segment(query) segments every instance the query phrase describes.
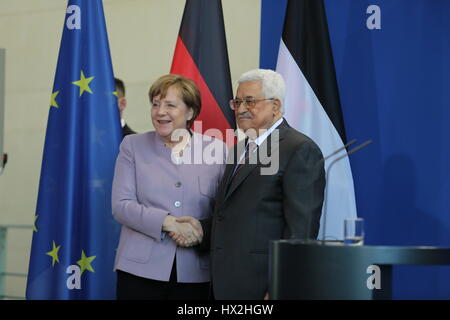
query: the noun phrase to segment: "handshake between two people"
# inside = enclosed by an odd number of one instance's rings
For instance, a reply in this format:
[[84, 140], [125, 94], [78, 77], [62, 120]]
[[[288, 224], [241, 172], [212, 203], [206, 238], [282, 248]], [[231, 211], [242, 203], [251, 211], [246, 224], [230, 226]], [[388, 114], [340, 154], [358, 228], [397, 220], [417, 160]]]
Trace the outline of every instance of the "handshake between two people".
[[194, 218], [189, 216], [184, 216], [179, 218], [169, 215], [164, 219], [163, 226], [163, 231], [168, 232], [169, 236], [176, 242], [178, 246], [185, 247], [190, 247], [198, 244], [202, 242], [203, 236], [203, 230], [201, 225], [198, 220]]

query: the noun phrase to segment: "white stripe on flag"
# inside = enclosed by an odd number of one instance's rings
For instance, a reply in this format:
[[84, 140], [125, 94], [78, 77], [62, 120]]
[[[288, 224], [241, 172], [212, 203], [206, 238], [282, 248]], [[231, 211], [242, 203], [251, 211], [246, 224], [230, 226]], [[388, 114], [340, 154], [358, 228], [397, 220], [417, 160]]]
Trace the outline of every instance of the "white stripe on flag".
[[[285, 117], [289, 124], [312, 139], [320, 148], [325, 157], [344, 145], [342, 140], [299, 67], [281, 39], [276, 70], [283, 75], [286, 83], [286, 98], [284, 104]], [[326, 204], [326, 228], [325, 240], [343, 240], [343, 234], [344, 218], [357, 217], [353, 181], [349, 160], [346, 157], [333, 165], [328, 175]], [[323, 224], [324, 212], [322, 212], [321, 225], [319, 233], [319, 239], [323, 239]], [[336, 157], [332, 157], [325, 162], [325, 170], [328, 166]]]

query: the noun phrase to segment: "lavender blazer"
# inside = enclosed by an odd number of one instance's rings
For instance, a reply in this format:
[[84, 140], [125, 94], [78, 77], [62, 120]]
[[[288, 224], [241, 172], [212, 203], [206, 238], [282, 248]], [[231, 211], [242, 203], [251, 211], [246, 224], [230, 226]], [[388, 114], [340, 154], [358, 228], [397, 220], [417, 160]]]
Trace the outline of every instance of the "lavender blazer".
[[[216, 191], [225, 167], [226, 145], [219, 140], [207, 138], [194, 132], [190, 142], [184, 150], [182, 160], [187, 161], [194, 159], [194, 153], [198, 163], [203, 152], [209, 155], [207, 161], [199, 164], [173, 163], [171, 156], [171, 149], [167, 148], [155, 132], [146, 133], [126, 136], [122, 142], [116, 164], [112, 192], [112, 209], [114, 218], [122, 225], [120, 240], [116, 255], [114, 270], [118, 269], [141, 277], [163, 281], [169, 280], [173, 262], [176, 255], [177, 278], [179, 282], [191, 283], [206, 282], [210, 280], [209, 263], [209, 254], [199, 255], [196, 249], [177, 247], [176, 243], [162, 230], [162, 222], [168, 214], [178, 217], [185, 216], [192, 216], [198, 219], [205, 219], [212, 213]], [[209, 164], [213, 159], [217, 160], [217, 164]], [[211, 153], [212, 148], [221, 152]]]

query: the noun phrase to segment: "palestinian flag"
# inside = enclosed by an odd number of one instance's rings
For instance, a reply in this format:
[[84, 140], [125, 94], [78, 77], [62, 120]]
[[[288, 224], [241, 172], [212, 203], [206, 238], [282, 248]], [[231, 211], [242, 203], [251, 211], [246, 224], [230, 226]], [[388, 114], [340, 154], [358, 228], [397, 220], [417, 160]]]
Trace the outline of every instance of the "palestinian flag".
[[[285, 117], [291, 126], [310, 137], [317, 143], [325, 157], [346, 144], [346, 138], [332, 54], [324, 5], [322, 0], [295, 0], [288, 1], [282, 37], [280, 44], [276, 70], [282, 74], [286, 82]], [[332, 157], [325, 162], [325, 168], [327, 172], [327, 183], [319, 239], [328, 240], [343, 239], [344, 218], [357, 217], [352, 173], [348, 157], [344, 158], [330, 167], [329, 166], [336, 157]]]
[[197, 121], [202, 121], [202, 129], [194, 127], [197, 132], [202, 133], [211, 128], [220, 129], [225, 140], [225, 129], [236, 129], [234, 113], [229, 106], [229, 100], [233, 98], [223, 17], [221, 0], [187, 0], [184, 11], [171, 69], [171, 73], [182, 75], [194, 81], [200, 89], [202, 100], [202, 109]]

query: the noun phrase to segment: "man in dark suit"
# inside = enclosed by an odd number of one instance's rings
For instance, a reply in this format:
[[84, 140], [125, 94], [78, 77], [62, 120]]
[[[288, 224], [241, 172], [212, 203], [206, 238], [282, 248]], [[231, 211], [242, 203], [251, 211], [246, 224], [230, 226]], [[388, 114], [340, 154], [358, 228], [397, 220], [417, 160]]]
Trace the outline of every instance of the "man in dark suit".
[[[284, 81], [280, 74], [270, 70], [251, 70], [241, 76], [235, 99], [230, 101], [230, 106], [234, 110], [239, 128], [245, 132], [247, 138], [236, 146], [231, 153], [232, 161], [228, 161], [223, 178], [216, 195], [216, 202], [212, 218], [201, 222], [189, 217], [184, 217], [179, 221], [188, 221], [204, 233], [203, 241], [199, 248], [210, 248], [213, 295], [217, 299], [260, 299], [267, 298], [268, 286], [268, 252], [270, 240], [297, 238], [316, 238], [319, 230], [321, 212], [324, 196], [325, 176], [322, 152], [311, 139], [290, 127], [283, 117]], [[180, 245], [189, 245], [181, 235], [177, 234], [173, 236]]]
[[118, 101], [118, 105], [120, 114], [121, 124], [123, 132], [123, 136], [125, 136], [130, 134], [134, 134], [137, 133], [128, 126], [123, 118], [123, 113], [127, 105], [127, 101], [125, 97], [125, 87], [124, 83], [121, 79], [115, 78], [115, 84]]

